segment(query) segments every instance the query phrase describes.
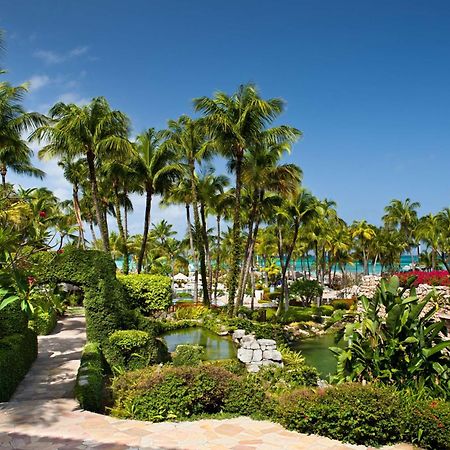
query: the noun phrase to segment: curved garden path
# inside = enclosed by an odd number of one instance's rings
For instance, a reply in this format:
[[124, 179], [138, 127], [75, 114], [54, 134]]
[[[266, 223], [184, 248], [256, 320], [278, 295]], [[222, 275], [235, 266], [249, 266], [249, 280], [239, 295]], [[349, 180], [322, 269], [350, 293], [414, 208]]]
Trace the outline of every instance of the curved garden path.
[[[39, 338], [39, 353], [38, 358], [9, 403], [0, 404], [0, 449], [42, 450], [73, 449], [121, 450], [130, 449], [206, 449], [241, 450], [290, 449], [327, 450], [366, 449], [366, 447], [343, 444], [324, 437], [310, 436], [288, 431], [279, 425], [264, 421], [255, 421], [246, 417], [224, 420], [206, 420], [176, 423], [151, 423], [117, 419], [80, 410], [72, 395], [81, 352], [85, 341], [85, 322], [82, 316], [69, 316], [60, 320], [53, 334]], [[398, 445], [389, 449], [403, 450], [412, 449], [409, 445]]]

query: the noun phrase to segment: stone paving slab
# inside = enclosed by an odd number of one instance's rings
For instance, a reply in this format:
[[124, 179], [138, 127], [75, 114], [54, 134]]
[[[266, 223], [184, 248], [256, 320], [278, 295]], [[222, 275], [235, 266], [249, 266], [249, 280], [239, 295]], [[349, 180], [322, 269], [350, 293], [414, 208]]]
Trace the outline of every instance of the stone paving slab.
[[[90, 449], [103, 450], [195, 450], [201, 449], [222, 450], [271, 450], [275, 449], [298, 450], [369, 450], [364, 446], [344, 444], [327, 438], [288, 431], [280, 425], [265, 421], [255, 421], [246, 417], [223, 420], [204, 420], [193, 422], [179, 422], [153, 423], [118, 419], [81, 410], [72, 396], [74, 383], [85, 338], [84, 317], [72, 316], [61, 320], [52, 336], [39, 337], [39, 354], [38, 358], [9, 403], [0, 403], [0, 450], [76, 450]], [[388, 449], [395, 450], [413, 450], [411, 445], [399, 445]]]

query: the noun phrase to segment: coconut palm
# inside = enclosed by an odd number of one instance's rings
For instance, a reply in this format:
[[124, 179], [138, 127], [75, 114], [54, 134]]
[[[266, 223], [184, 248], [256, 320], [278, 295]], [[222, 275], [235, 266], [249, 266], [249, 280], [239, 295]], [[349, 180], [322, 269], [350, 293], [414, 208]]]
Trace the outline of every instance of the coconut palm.
[[375, 238], [376, 234], [374, 227], [372, 225], [368, 224], [366, 220], [362, 220], [360, 221], [354, 221], [351, 226], [351, 234], [352, 238], [357, 240], [361, 250], [363, 258], [363, 266], [364, 274], [367, 275], [369, 274], [368, 261], [368, 250], [370, 241]]
[[132, 152], [133, 148], [128, 139], [129, 127], [129, 119], [120, 111], [112, 110], [104, 97], [96, 97], [88, 105], [80, 106], [73, 104], [57, 103], [50, 109], [51, 123], [39, 128], [30, 137], [39, 141], [49, 142], [39, 151], [39, 157], [77, 158], [83, 156], [86, 160], [91, 193], [97, 220], [102, 237], [103, 249], [109, 253], [110, 247], [106, 216], [100, 200], [97, 173], [97, 167], [102, 160], [111, 159], [126, 159]]
[[267, 128], [284, 110], [284, 101], [276, 98], [266, 100], [262, 99], [254, 85], [248, 84], [240, 86], [236, 93], [230, 96], [222, 92], [217, 92], [213, 98], [203, 97], [194, 100], [195, 110], [204, 113], [209, 131], [214, 140], [215, 148], [232, 164], [235, 175], [235, 201], [233, 223], [233, 246], [229, 282], [229, 311], [232, 312], [238, 285], [239, 269], [241, 258], [241, 207], [242, 173], [245, 152], [261, 142], [266, 142], [271, 144], [289, 141], [293, 142], [301, 135], [300, 131], [292, 127], [282, 126]]
[[2, 178], [2, 185], [6, 186], [6, 176], [9, 169], [19, 174], [29, 175], [43, 178], [44, 172], [32, 165], [30, 161], [33, 151], [22, 138], [21, 135], [31, 129], [44, 125], [47, 122], [45, 116], [32, 112], [26, 112], [21, 104], [24, 95], [27, 91], [27, 84], [23, 84], [19, 86], [12, 86], [8, 83], [0, 82], [0, 174]]
[[139, 254], [137, 266], [138, 273], [141, 272], [146, 249], [149, 230], [151, 219], [151, 209], [153, 196], [163, 194], [168, 190], [178, 173], [178, 166], [174, 163], [175, 152], [169, 147], [161, 145], [164, 141], [164, 132], [149, 128], [148, 130], [137, 137], [135, 146], [138, 155], [132, 165], [140, 181], [142, 191], [145, 193], [146, 204], [144, 218], [144, 223], [142, 245]]

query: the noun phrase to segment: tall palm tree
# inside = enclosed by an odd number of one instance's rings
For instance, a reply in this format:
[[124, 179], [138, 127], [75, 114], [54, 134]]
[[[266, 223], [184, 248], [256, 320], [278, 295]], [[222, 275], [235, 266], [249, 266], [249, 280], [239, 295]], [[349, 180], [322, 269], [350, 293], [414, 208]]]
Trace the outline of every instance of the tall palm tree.
[[369, 274], [368, 261], [368, 245], [371, 240], [375, 238], [376, 234], [374, 227], [369, 224], [365, 219], [360, 221], [355, 221], [351, 226], [351, 234], [353, 239], [357, 239], [359, 242], [363, 257], [364, 274], [367, 275]]
[[212, 150], [210, 143], [207, 139], [205, 127], [203, 121], [199, 120], [194, 120], [184, 115], [177, 120], [170, 120], [168, 123], [168, 137], [166, 145], [175, 151], [178, 158], [182, 161], [184, 173], [190, 183], [192, 194], [192, 203], [194, 219], [194, 234], [196, 238], [194, 241], [197, 245], [200, 263], [200, 270], [202, 281], [203, 302], [206, 306], [210, 306], [210, 299], [207, 276], [205, 250], [205, 245], [201, 228], [199, 209], [198, 182], [198, 178], [196, 167], [211, 156]]
[[417, 209], [421, 207], [419, 202], [413, 202], [408, 198], [403, 201], [394, 198], [385, 208], [385, 213], [383, 219], [385, 226], [398, 229], [403, 237], [409, 249], [411, 260], [413, 268], [415, 264], [412, 249], [415, 244], [414, 239], [414, 230], [418, 223], [418, 218]]
[[238, 284], [239, 270], [241, 258], [241, 209], [242, 169], [245, 152], [261, 142], [276, 143], [288, 141], [295, 141], [301, 134], [299, 130], [288, 126], [268, 127], [284, 110], [284, 101], [276, 98], [266, 100], [262, 99], [254, 85], [249, 84], [240, 86], [236, 93], [230, 96], [222, 92], [217, 92], [213, 98], [203, 97], [194, 100], [195, 110], [204, 113], [207, 125], [218, 151], [232, 164], [235, 174], [235, 202], [233, 222], [233, 247], [229, 281], [229, 312], [232, 313]]
[[109, 253], [110, 246], [106, 216], [100, 200], [97, 175], [97, 168], [101, 161], [109, 158], [126, 159], [132, 152], [132, 146], [128, 139], [129, 129], [129, 119], [120, 111], [112, 110], [104, 97], [96, 97], [88, 105], [80, 106], [73, 104], [57, 103], [51, 108], [49, 113], [52, 119], [50, 124], [40, 127], [32, 134], [31, 139], [49, 142], [39, 152], [40, 157], [76, 158], [82, 156], [86, 159], [91, 192], [97, 220], [102, 237], [103, 249]]
[[31, 149], [21, 137], [23, 133], [31, 129], [44, 125], [47, 122], [45, 116], [32, 112], [26, 112], [21, 104], [24, 95], [27, 91], [27, 84], [23, 84], [19, 86], [12, 86], [8, 83], [0, 82], [0, 174], [2, 178], [2, 185], [6, 186], [6, 176], [9, 169], [17, 173], [43, 178], [44, 172], [32, 165], [30, 160], [33, 153]]

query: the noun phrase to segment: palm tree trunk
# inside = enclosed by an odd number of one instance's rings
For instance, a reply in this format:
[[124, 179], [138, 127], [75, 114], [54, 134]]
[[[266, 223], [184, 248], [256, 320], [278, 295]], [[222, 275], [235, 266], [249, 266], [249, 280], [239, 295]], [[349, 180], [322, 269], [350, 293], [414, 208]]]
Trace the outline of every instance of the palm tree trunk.
[[202, 201], [200, 205], [200, 211], [202, 228], [203, 244], [204, 242], [206, 262], [208, 269], [208, 293], [212, 292], [212, 283], [213, 277], [211, 257], [210, 253], [208, 236], [207, 233], [207, 223], [205, 211], [205, 205]]
[[2, 184], [4, 188], [6, 185], [6, 179], [7, 169], [6, 164], [2, 164], [0, 168], [0, 172], [2, 179]]
[[221, 237], [220, 222], [221, 218], [218, 214], [216, 218], [217, 224], [217, 250], [216, 265], [214, 279], [214, 301], [217, 305], [217, 299], [218, 283], [220, 271], [220, 259], [221, 251], [220, 247], [221, 241]]
[[192, 200], [194, 216], [194, 223], [196, 236], [196, 240], [198, 244], [198, 251], [200, 263], [200, 271], [202, 279], [203, 303], [206, 307], [210, 307], [210, 300], [209, 296], [207, 275], [205, 257], [205, 250], [201, 228], [199, 213], [198, 208], [198, 203], [197, 188], [195, 180], [195, 161], [190, 161], [191, 178], [192, 196]]
[[100, 229], [104, 251], [106, 252], [110, 252], [109, 235], [108, 231], [107, 222], [101, 208], [98, 191], [96, 172], [95, 165], [95, 157], [94, 153], [89, 149], [86, 154], [89, 172], [89, 177], [91, 186], [92, 194], [93, 201], [98, 224]]
[[143, 236], [142, 243], [139, 255], [137, 267], [137, 274], [141, 273], [144, 257], [145, 255], [148, 236], [150, 226], [151, 210], [152, 197], [153, 193], [151, 186], [147, 185], [146, 188], [146, 205], [144, 219], [144, 223]]
[[78, 195], [78, 186], [75, 182], [73, 185], [72, 195], [73, 193], [73, 203], [74, 211], [76, 219], [79, 229], [79, 238], [78, 247], [85, 249], [85, 240], [84, 233], [83, 224], [81, 216], [81, 212]]
[[195, 250], [193, 235], [192, 230], [192, 226], [190, 216], [190, 207], [189, 203], [185, 203], [186, 213], [186, 217], [188, 229], [189, 241], [190, 245], [190, 249], [194, 266], [194, 302], [197, 303], [198, 301], [198, 259]]
[[95, 231], [94, 225], [92, 220], [90, 218], [89, 223], [89, 225], [94, 245], [97, 241], [97, 237]]
[[233, 240], [232, 261], [230, 271], [228, 301], [228, 311], [230, 316], [232, 316], [233, 312], [238, 281], [239, 273], [239, 268], [241, 253], [241, 194], [242, 172], [243, 149], [238, 148], [236, 153], [235, 182], [235, 207], [234, 211], [232, 235]]
[[122, 240], [122, 245], [123, 263], [122, 270], [125, 275], [128, 275], [129, 271], [129, 262], [128, 247], [125, 233], [122, 221], [121, 214], [120, 200], [119, 196], [118, 187], [116, 183], [114, 186], [114, 191], [115, 211], [117, 224], [119, 232], [120, 239]]

